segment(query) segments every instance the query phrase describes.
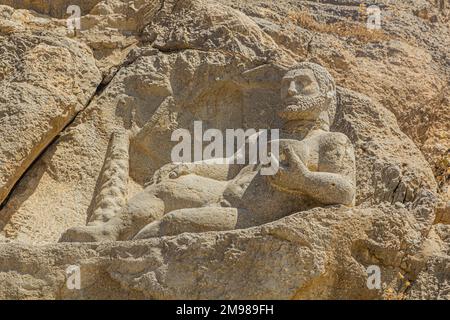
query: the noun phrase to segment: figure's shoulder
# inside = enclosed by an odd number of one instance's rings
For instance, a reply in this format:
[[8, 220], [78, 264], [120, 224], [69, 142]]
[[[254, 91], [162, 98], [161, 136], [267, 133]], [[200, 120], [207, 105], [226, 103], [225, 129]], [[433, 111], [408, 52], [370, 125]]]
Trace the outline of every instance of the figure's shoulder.
[[326, 132], [321, 136], [321, 141], [322, 139], [323, 143], [330, 144], [334, 144], [337, 146], [351, 146], [352, 144], [348, 136], [340, 132]]
[[350, 165], [355, 162], [355, 152], [354, 147], [352, 143], [348, 137], [344, 134], [339, 132], [327, 132], [322, 135], [319, 145], [319, 152], [322, 156], [324, 162], [332, 162], [335, 166], [339, 167], [343, 165]]
[[288, 146], [295, 147], [301, 145], [303, 145], [305, 141], [304, 140], [286, 139], [280, 139], [276, 141], [278, 142], [278, 143], [281, 148], [286, 147], [290, 147]]

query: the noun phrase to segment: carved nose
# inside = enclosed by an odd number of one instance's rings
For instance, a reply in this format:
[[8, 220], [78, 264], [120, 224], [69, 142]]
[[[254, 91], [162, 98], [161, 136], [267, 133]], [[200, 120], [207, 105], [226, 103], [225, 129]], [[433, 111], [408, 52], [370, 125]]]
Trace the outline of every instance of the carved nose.
[[298, 93], [296, 87], [296, 85], [294, 81], [291, 81], [291, 82], [288, 89], [288, 95], [290, 96], [294, 96]]

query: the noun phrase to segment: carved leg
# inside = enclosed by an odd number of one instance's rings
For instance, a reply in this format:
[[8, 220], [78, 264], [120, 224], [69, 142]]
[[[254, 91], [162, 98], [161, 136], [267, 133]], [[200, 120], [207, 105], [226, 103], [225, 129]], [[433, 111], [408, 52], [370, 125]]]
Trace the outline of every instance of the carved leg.
[[60, 242], [97, 242], [121, 240], [125, 240], [130, 238], [136, 234], [142, 227], [155, 220], [161, 218], [164, 213], [164, 202], [156, 196], [157, 191], [154, 187], [140, 193], [128, 201], [126, 201], [128, 188], [129, 168], [129, 158], [128, 154], [129, 140], [127, 133], [116, 133], [112, 134], [104, 166], [101, 175], [101, 182], [98, 194], [96, 196], [94, 209], [87, 226], [75, 227], [68, 230], [61, 236]]
[[130, 200], [127, 207], [127, 211], [119, 221], [116, 222], [120, 224], [119, 240], [126, 240], [130, 239], [135, 235], [146, 225], [161, 218], [165, 212], [165, 206], [164, 201], [156, 196], [154, 188], [138, 194]]
[[234, 208], [214, 207], [201, 207], [203, 208], [182, 209], [170, 212], [161, 219], [153, 222], [148, 225], [137, 234], [133, 239], [145, 239], [155, 237], [176, 235], [187, 232], [197, 233], [211, 231], [216, 231], [235, 230], [238, 223], [238, 209]]
[[60, 242], [99, 242], [121, 240], [126, 240], [131, 238], [141, 229], [146, 225], [162, 217], [164, 213], [164, 201], [155, 195], [156, 189], [152, 188], [138, 194], [129, 201], [123, 212], [115, 215], [106, 221], [99, 220], [95, 220], [91, 222], [86, 226], [72, 228], [66, 231], [61, 237]]
[[189, 208], [198, 208], [213, 204], [218, 202], [226, 185], [226, 183], [190, 174], [192, 175], [182, 176], [176, 179], [167, 179], [162, 182], [148, 187], [144, 192], [139, 194], [129, 201], [127, 213], [122, 220], [125, 226], [121, 231], [119, 239], [124, 240], [132, 239], [140, 230], [150, 223], [158, 220], [162, 218], [164, 214], [177, 210]]
[[184, 208], [192, 208], [201, 207], [218, 202], [227, 183], [193, 175], [188, 175], [173, 179], [168, 179], [148, 187], [142, 192], [133, 197], [123, 211], [110, 216], [106, 219], [97, 219], [91, 222], [87, 226], [81, 227], [77, 227], [67, 230], [59, 240], [65, 242], [92, 242], [122, 240], [132, 239], [140, 229], [154, 221], [162, 218], [165, 213]]

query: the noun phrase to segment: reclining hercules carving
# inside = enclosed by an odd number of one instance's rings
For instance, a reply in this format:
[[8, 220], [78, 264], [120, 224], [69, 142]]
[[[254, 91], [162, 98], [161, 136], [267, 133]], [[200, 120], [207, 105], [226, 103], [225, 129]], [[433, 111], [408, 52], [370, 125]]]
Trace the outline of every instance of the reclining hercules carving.
[[226, 178], [236, 165], [198, 164], [168, 164], [156, 171], [152, 183], [126, 203], [126, 187], [119, 183], [128, 179], [128, 138], [124, 135], [113, 135], [108, 157], [102, 173], [103, 178], [93, 214], [87, 226], [69, 229], [61, 236], [61, 241], [107, 241], [149, 238], [191, 232], [220, 231], [251, 227], [273, 221], [293, 213], [317, 207], [336, 204], [353, 205], [355, 196], [355, 160], [353, 146], [344, 134], [329, 131], [334, 119], [337, 101], [334, 81], [328, 71], [316, 64], [305, 62], [290, 69], [281, 80], [281, 103], [278, 114], [284, 122], [279, 142], [280, 152], [280, 165], [276, 175], [261, 175], [261, 165], [241, 166], [239, 172], [230, 179]]

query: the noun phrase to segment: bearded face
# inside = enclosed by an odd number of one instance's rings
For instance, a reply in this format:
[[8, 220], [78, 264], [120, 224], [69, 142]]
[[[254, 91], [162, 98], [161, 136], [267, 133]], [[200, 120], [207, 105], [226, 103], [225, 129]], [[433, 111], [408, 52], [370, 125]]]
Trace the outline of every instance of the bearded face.
[[282, 110], [279, 111], [280, 117], [286, 120], [316, 120], [322, 111], [326, 110], [327, 99], [326, 94], [321, 89], [313, 71], [309, 69], [296, 69], [290, 71], [283, 77], [281, 87]]

